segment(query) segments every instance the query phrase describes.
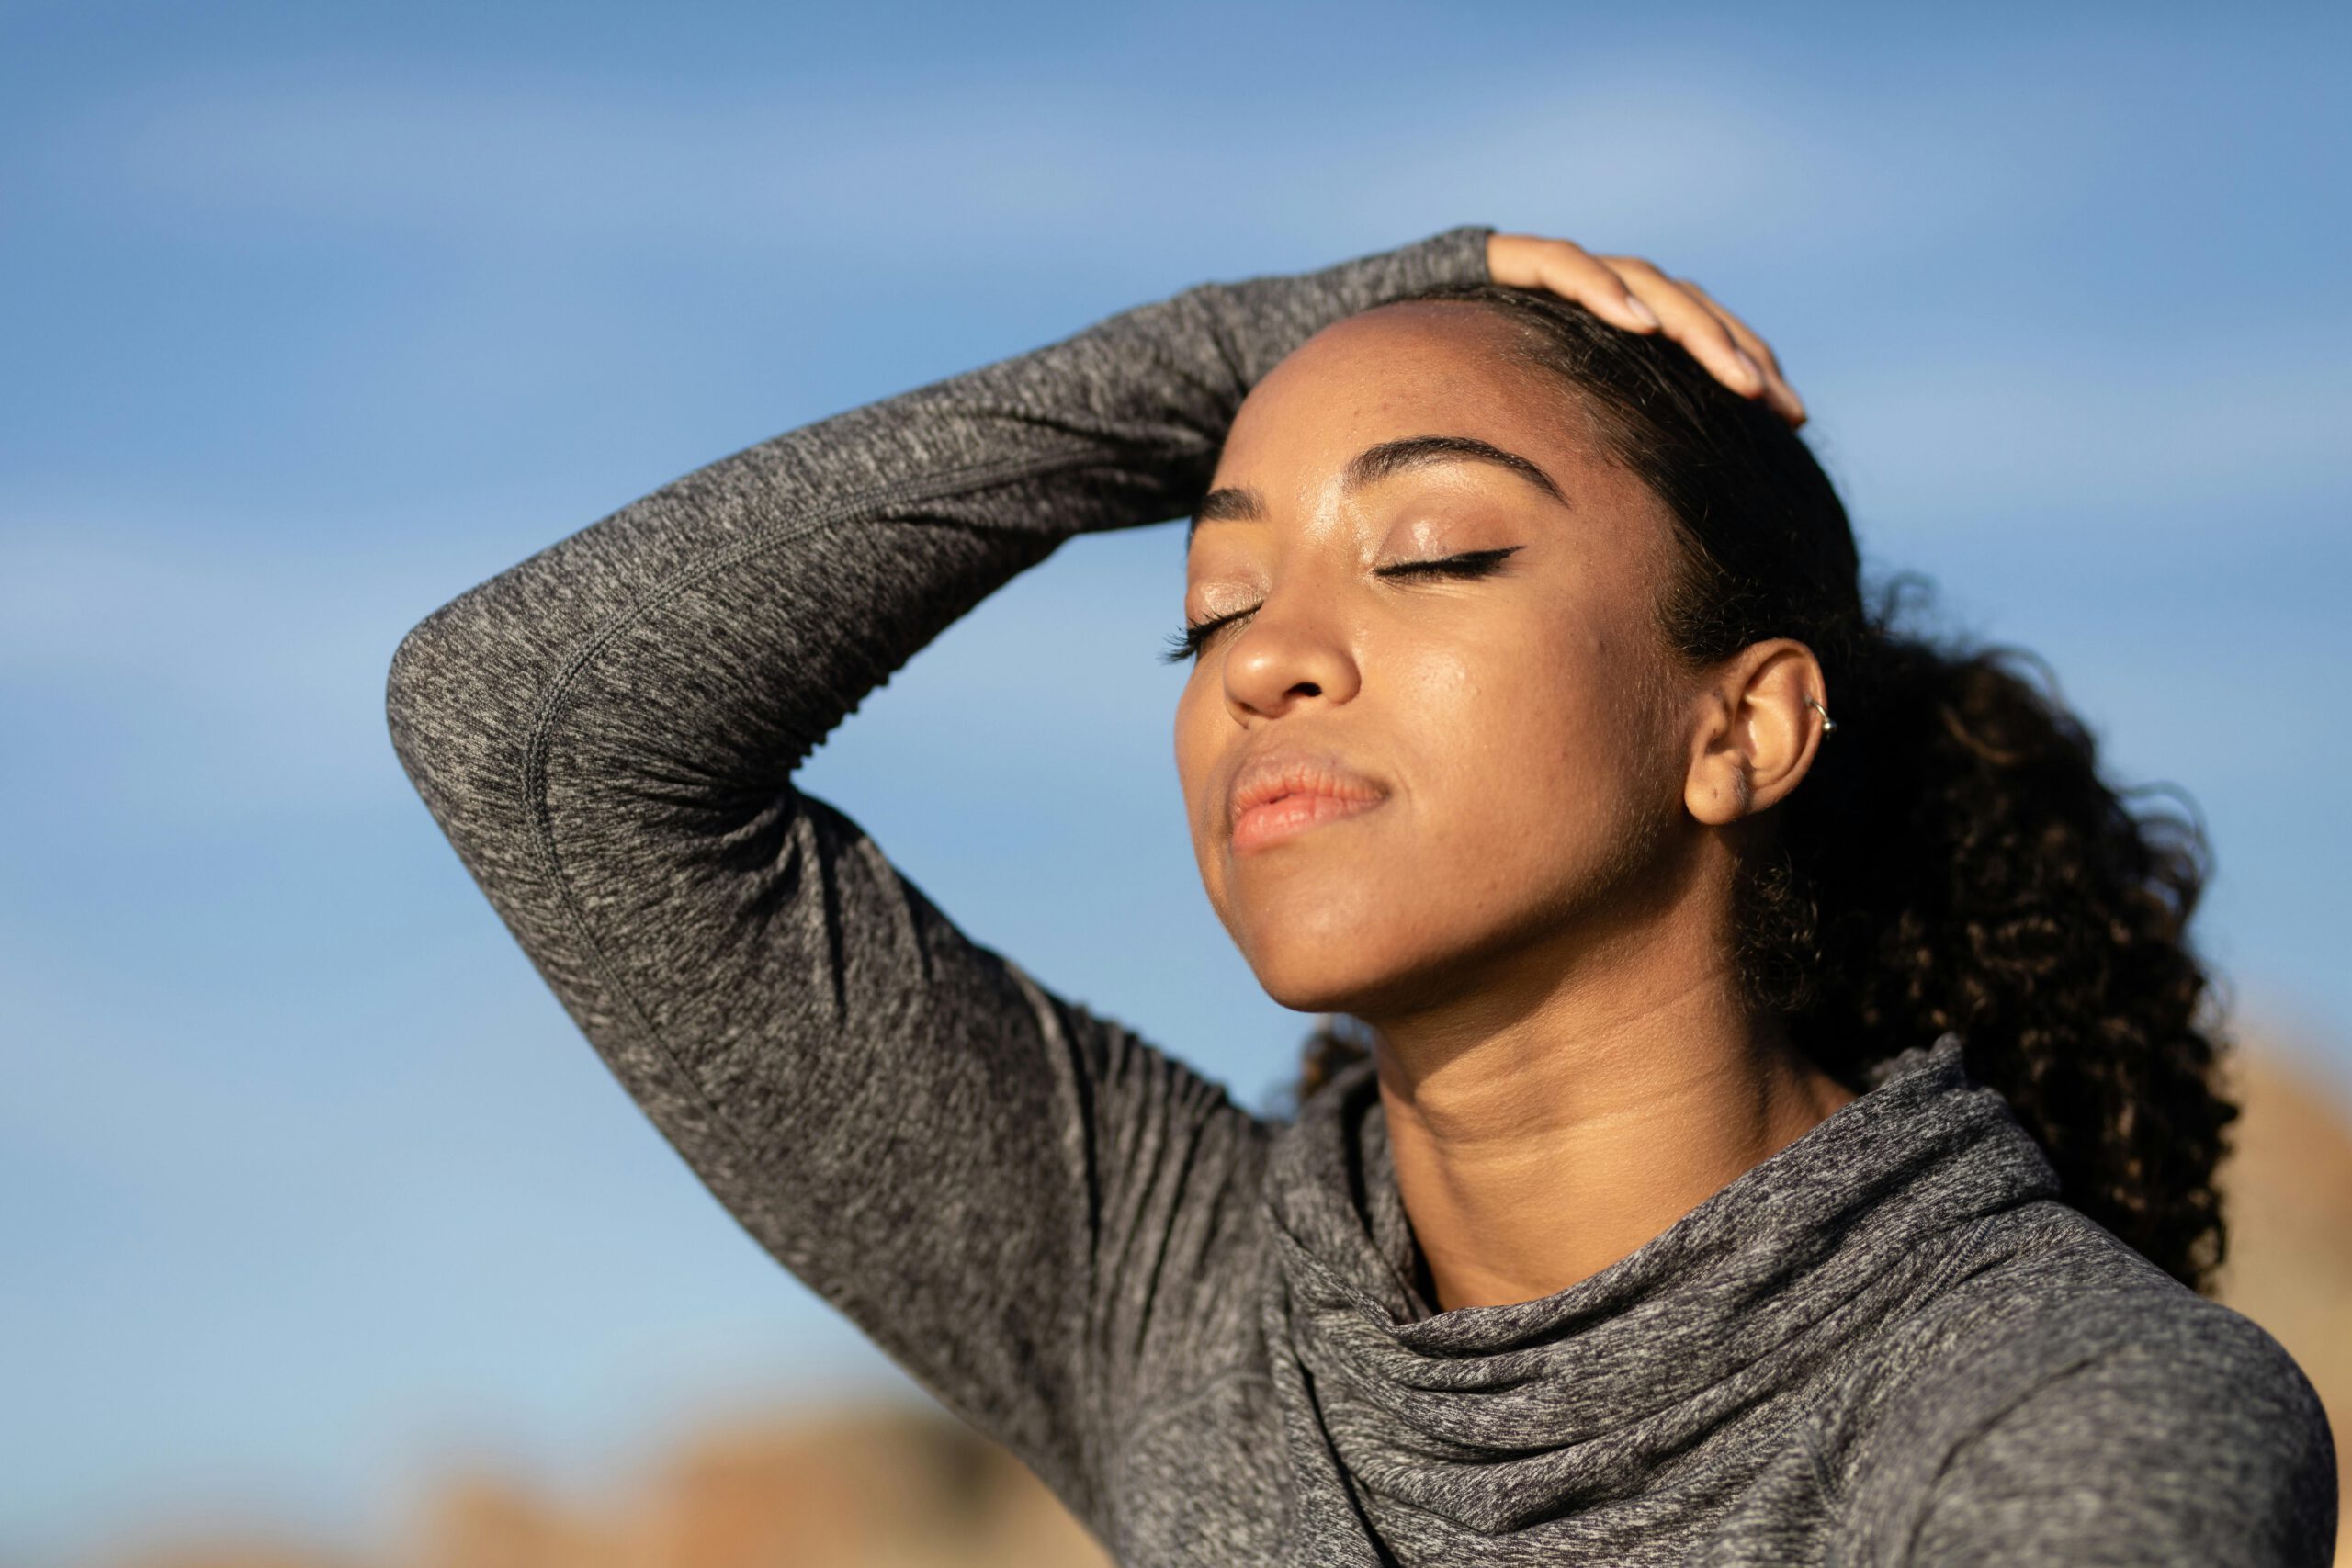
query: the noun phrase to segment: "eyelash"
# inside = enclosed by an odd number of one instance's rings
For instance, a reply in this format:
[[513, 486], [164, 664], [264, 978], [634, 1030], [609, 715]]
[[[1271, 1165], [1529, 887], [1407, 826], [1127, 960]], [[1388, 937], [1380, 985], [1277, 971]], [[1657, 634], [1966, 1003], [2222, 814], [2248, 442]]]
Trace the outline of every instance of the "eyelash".
[[[1430, 560], [1402, 562], [1375, 570], [1380, 576], [1401, 577], [1427, 574], [1470, 578], [1487, 576], [1507, 558], [1523, 547], [1516, 546], [1466, 553]], [[1217, 631], [1254, 611], [1253, 605], [1248, 610], [1238, 611], [1204, 622], [1185, 625], [1180, 631], [1168, 635], [1160, 659], [1174, 664], [1196, 658]]]

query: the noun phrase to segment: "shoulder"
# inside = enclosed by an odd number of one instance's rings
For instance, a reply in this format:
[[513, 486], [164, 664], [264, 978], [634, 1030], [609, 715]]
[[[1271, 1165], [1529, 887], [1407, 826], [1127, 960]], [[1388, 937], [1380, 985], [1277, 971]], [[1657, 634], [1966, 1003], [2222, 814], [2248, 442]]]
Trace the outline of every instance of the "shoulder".
[[2337, 1504], [2335, 1454], [2326, 1416], [2300, 1366], [2266, 1330], [2236, 1312], [2188, 1291], [2075, 1210], [2039, 1203], [1983, 1242], [1982, 1266], [1964, 1274], [1928, 1316], [1930, 1346], [1889, 1414], [1906, 1448], [1894, 1468], [1906, 1475], [1894, 1561], [1918, 1564], [2064, 1562], [2190, 1562], [2217, 1564], [2324, 1564], [2332, 1559]]
[[2233, 1312], [2190, 1297], [2191, 1306], [2154, 1311], [2086, 1301], [2081, 1309], [2131, 1327], [2129, 1336], [2108, 1335], [2023, 1387], [2009, 1388], [1952, 1442], [1922, 1497], [1906, 1562], [1917, 1564], [2106, 1561], [2321, 1566], [2332, 1561], [2337, 1510], [2335, 1458], [2326, 1418], [2302, 1371], [2268, 1334]]

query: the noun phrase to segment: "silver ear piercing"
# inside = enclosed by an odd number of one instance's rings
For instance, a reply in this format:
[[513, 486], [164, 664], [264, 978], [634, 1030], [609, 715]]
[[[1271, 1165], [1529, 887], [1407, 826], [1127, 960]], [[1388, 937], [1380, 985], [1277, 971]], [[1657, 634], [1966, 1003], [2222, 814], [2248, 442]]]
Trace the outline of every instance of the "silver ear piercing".
[[1824, 719], [1823, 734], [1826, 736], [1834, 732], [1837, 727], [1836, 722], [1821, 705], [1808, 694], [1804, 699], [1815, 711], [1820, 712]]

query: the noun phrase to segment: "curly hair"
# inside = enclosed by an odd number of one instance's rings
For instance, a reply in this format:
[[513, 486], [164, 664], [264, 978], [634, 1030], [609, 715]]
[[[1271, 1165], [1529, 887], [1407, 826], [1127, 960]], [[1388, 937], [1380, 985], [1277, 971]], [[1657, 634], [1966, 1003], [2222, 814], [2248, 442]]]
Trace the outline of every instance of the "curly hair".
[[[1792, 1038], [1828, 1074], [1859, 1091], [1873, 1065], [1951, 1029], [1963, 1035], [1972, 1076], [2000, 1092], [2052, 1162], [2065, 1200], [2192, 1289], [2209, 1291], [2227, 1247], [2214, 1176], [2236, 1108], [2220, 1092], [2222, 1010], [2185, 931], [2210, 874], [2210, 850], [2193, 802], [2168, 784], [2118, 788], [2101, 778], [2096, 743], [2040, 659], [2016, 647], [1962, 647], [1912, 627], [1904, 601], [1925, 581], [1904, 573], [1864, 600], [1859, 554], [1845, 507], [1809, 447], [1777, 413], [1726, 389], [1670, 339], [1623, 332], [1550, 292], [1488, 283], [1450, 284], [1382, 300], [1457, 300], [1496, 312], [1518, 328], [1506, 355], [1572, 389], [1605, 452], [1658, 494], [1674, 519], [1679, 569], [1656, 606], [1665, 647], [1696, 669], [1770, 637], [1795, 637], [1820, 660], [1838, 726], [1800, 787], [1767, 813], [1778, 825], [1740, 860], [1733, 889], [1739, 976], [1752, 1007], [1781, 1015]], [[1340, 1017], [1326, 1016], [1307, 1042], [1293, 1100], [1301, 1101], [1368, 1047]], [[2175, 795], [2188, 816], [2130, 806], [2154, 792]]]

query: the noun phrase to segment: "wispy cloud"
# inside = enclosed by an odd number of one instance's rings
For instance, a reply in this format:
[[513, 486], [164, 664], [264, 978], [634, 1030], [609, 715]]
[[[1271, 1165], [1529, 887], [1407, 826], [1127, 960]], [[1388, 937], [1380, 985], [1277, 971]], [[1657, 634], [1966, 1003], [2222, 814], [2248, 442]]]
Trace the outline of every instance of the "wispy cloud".
[[[1526, 75], [1420, 79], [1395, 103], [1342, 80], [1302, 78], [1279, 105], [1218, 98], [1211, 84], [1193, 84], [1182, 110], [1153, 113], [1125, 85], [1067, 72], [1028, 83], [844, 74], [695, 94], [605, 78], [401, 71], [349, 62], [186, 76], [95, 105], [51, 137], [53, 177], [187, 209], [435, 240], [470, 250], [594, 246], [632, 254], [720, 250], [783, 256], [929, 260], [934, 246], [1028, 253], [1061, 241], [1199, 249], [1202, 235], [1230, 230], [1315, 246], [1403, 238], [1409, 225], [1487, 220], [1636, 237], [1645, 243], [1920, 246], [1991, 211], [2016, 218], [2072, 192], [2107, 149], [2098, 118], [2018, 98], [1986, 135], [1951, 135], [1960, 88], [1892, 94], [1855, 85], [1847, 103], [1807, 103], [1795, 84], [1695, 52], [1671, 62], [1600, 51]], [[1858, 115], [1873, 126], [1867, 143], [1850, 134]]]
[[1812, 390], [1820, 409], [1815, 442], [1860, 505], [1905, 530], [2003, 535], [2020, 529], [2044, 535], [2057, 517], [2070, 529], [2136, 536], [2187, 528], [2262, 528], [2282, 502], [2340, 511], [2347, 500], [2343, 434], [2352, 426], [2352, 321], [2288, 310], [2256, 330], [2224, 320], [2175, 321], [2162, 333], [2127, 344], [2086, 334], [2069, 342], [2018, 345], [2012, 354], [1920, 355], [1872, 366], [1852, 365]]
[[394, 558], [391, 535], [340, 548], [317, 533], [300, 546], [241, 537], [233, 525], [42, 514], [17, 513], [0, 549], [0, 701], [17, 714], [15, 791], [33, 787], [26, 770], [80, 806], [135, 807], [143, 829], [232, 812], [245, 817], [288, 805], [390, 796], [401, 784], [380, 716], [383, 675], [399, 636], [434, 603], [421, 565]]

